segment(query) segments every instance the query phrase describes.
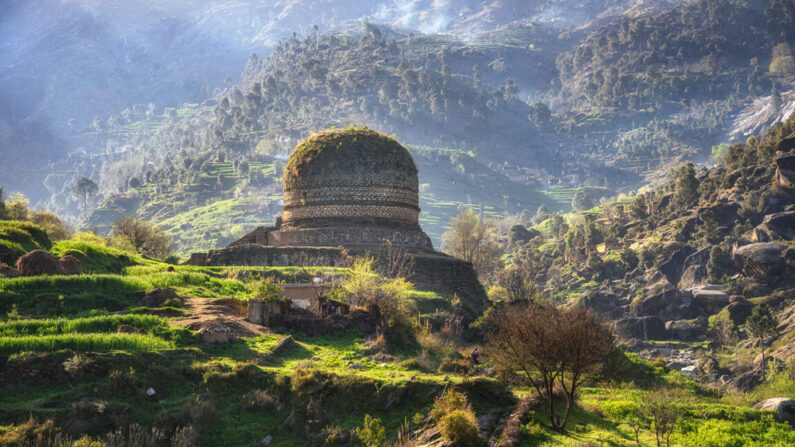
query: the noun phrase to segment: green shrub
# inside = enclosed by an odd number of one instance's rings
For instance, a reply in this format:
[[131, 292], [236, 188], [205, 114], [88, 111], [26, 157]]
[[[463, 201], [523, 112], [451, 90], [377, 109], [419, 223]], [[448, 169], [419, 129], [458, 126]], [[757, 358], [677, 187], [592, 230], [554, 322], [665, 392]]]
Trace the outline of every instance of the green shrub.
[[691, 445], [703, 447], [736, 447], [755, 446], [760, 447], [771, 446], [795, 445], [795, 433], [788, 424], [775, 422], [772, 415], [764, 420], [754, 421], [745, 421], [739, 422], [716, 419], [692, 421], [692, 430], [687, 430], [677, 441], [684, 445]]
[[440, 418], [438, 425], [442, 437], [447, 441], [457, 446], [476, 446], [480, 445], [480, 439], [478, 434], [477, 421], [474, 414], [471, 410], [454, 410]]
[[356, 429], [356, 433], [361, 443], [365, 447], [382, 447], [386, 445], [385, 427], [381, 424], [381, 420], [377, 418], [373, 418], [368, 414], [366, 414], [364, 419], [363, 426]]
[[470, 410], [470, 405], [467, 396], [463, 393], [450, 388], [443, 395], [436, 398], [430, 414], [431, 419], [439, 421], [443, 416], [456, 410]]

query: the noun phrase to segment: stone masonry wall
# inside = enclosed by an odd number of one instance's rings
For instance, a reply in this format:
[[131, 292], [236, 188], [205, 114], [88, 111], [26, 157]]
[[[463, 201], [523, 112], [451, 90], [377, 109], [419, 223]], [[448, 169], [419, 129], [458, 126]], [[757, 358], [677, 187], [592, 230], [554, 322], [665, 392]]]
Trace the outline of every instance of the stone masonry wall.
[[[409, 280], [420, 290], [428, 290], [445, 294], [456, 295], [461, 298], [468, 315], [478, 315], [483, 311], [487, 300], [485, 291], [479, 281], [471, 264], [461, 260], [439, 253], [430, 254], [420, 253], [414, 255], [414, 274]], [[269, 247], [258, 245], [241, 245], [212, 250], [208, 253], [194, 253], [186, 263], [192, 265], [223, 266], [331, 266], [337, 263], [341, 255], [340, 249], [315, 247]], [[354, 249], [348, 251], [352, 256], [367, 253], [378, 254], [372, 251], [358, 251]]]

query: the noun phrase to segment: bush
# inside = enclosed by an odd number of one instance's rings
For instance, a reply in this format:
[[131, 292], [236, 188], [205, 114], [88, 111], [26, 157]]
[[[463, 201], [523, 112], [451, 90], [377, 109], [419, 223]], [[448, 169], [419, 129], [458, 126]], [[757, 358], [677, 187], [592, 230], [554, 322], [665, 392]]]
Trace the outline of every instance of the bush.
[[305, 368], [298, 368], [293, 372], [292, 379], [292, 383], [295, 389], [300, 389], [309, 387], [315, 384], [317, 381], [313, 371]]
[[457, 446], [476, 446], [481, 444], [480, 439], [478, 434], [477, 421], [474, 414], [471, 410], [454, 410], [441, 418], [438, 424], [439, 429], [442, 436], [445, 440]]
[[126, 239], [134, 247], [137, 252], [149, 257], [160, 259], [167, 257], [172, 251], [173, 247], [173, 243], [167, 234], [152, 224], [146, 221], [128, 216], [124, 216], [114, 222], [111, 231], [112, 238], [117, 238]]
[[383, 447], [386, 443], [385, 427], [381, 424], [381, 420], [377, 418], [373, 418], [367, 413], [364, 420], [363, 426], [356, 429], [356, 433], [361, 443], [365, 447]]
[[436, 398], [430, 414], [431, 419], [439, 421], [444, 415], [457, 410], [470, 410], [470, 405], [467, 396], [463, 393], [450, 388], [445, 394]]
[[263, 409], [267, 410], [273, 408], [276, 402], [274, 398], [265, 390], [257, 390], [246, 393], [243, 397], [245, 407], [251, 409]]

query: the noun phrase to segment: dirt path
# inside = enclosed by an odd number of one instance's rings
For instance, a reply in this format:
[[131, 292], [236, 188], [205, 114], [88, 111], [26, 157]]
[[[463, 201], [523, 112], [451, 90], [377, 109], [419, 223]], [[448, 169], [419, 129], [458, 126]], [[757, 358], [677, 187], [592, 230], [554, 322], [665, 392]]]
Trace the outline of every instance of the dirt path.
[[233, 298], [210, 299], [206, 298], [184, 297], [183, 302], [185, 307], [191, 314], [174, 319], [174, 324], [190, 328], [194, 330], [209, 322], [218, 322], [230, 328], [235, 335], [248, 338], [270, 333], [267, 327], [251, 323], [245, 319], [246, 309], [240, 301]]

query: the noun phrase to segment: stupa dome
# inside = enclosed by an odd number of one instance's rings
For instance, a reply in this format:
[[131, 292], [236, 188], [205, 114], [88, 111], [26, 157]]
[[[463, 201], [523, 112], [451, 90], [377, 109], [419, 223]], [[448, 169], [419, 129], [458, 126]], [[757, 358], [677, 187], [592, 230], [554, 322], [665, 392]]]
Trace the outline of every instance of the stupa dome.
[[284, 211], [281, 219], [282, 229], [331, 226], [338, 225], [343, 221], [376, 223], [390, 226], [417, 225], [419, 212], [417, 168], [409, 151], [394, 139], [378, 132], [367, 129], [343, 129], [324, 131], [311, 136], [298, 145], [289, 159], [284, 171]]

